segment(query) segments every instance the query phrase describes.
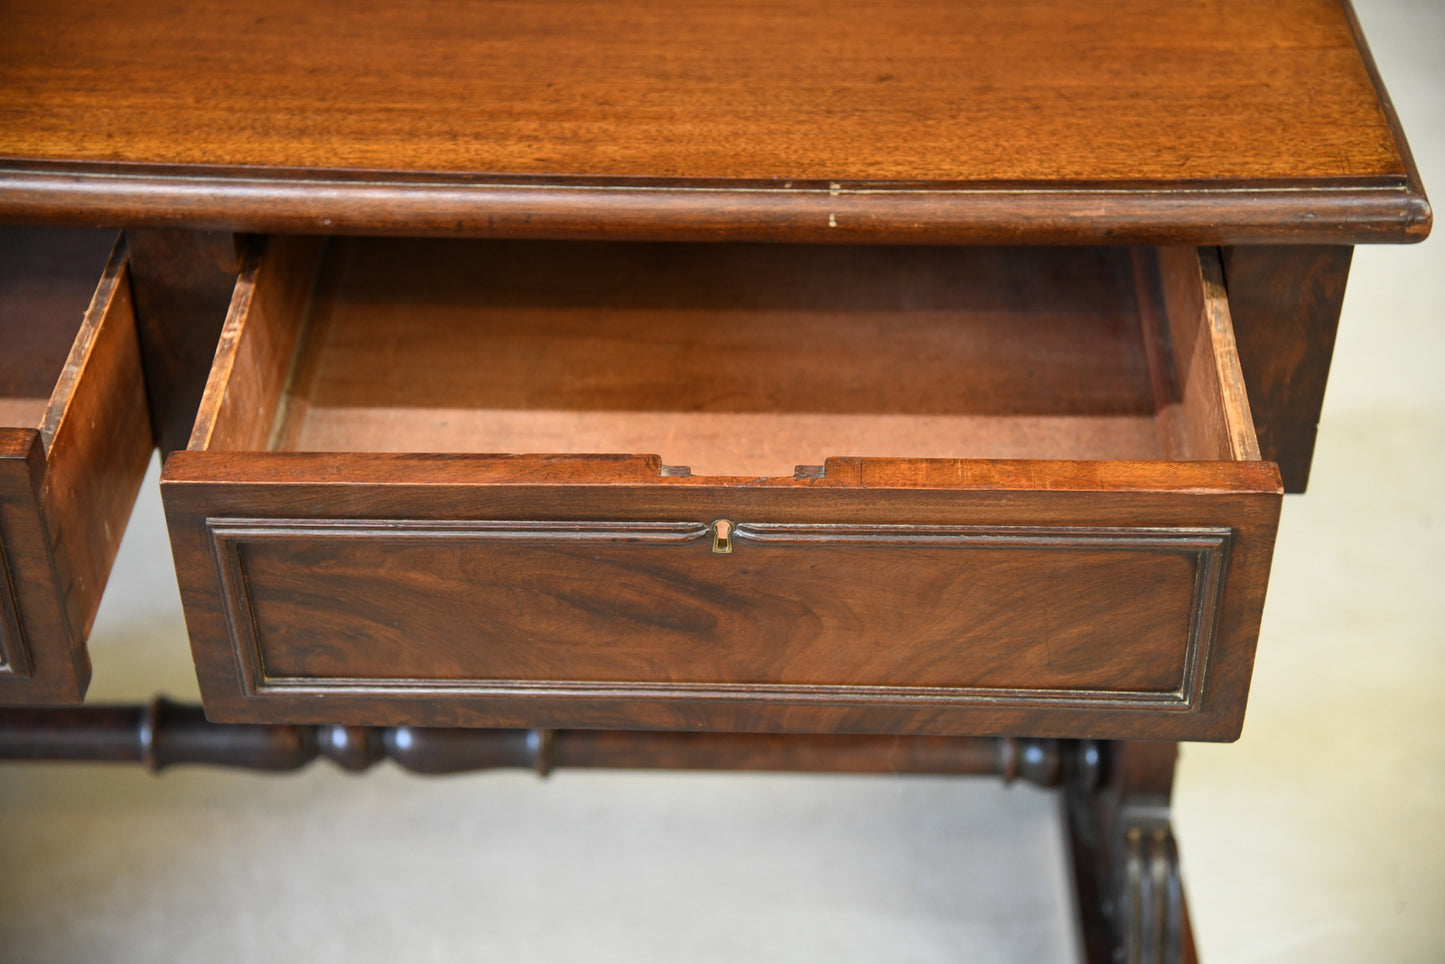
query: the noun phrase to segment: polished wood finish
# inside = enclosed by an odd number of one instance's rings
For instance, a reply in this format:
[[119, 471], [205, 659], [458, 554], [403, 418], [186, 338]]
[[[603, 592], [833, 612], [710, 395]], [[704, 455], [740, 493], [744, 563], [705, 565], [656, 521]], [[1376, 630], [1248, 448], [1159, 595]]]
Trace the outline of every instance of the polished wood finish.
[[[455, 452], [659, 452], [666, 464], [689, 467], [693, 475], [784, 476], [840, 453], [919, 457], [1160, 458], [1129, 253], [1117, 250], [577, 244], [346, 242], [331, 253], [311, 301], [310, 242], [277, 238], [277, 251], [246, 274], [216, 367], [193, 447], [241, 450]], [[232, 361], [234, 351], [283, 354], [265, 363]], [[251, 298], [275, 299], [266, 310], [249, 309]], [[1183, 325], [1204, 324], [1196, 306]], [[249, 427], [229, 426], [237, 412]]]
[[1345, 241], [1420, 239], [1431, 216], [1345, 8], [1332, 0], [1163, 6], [1143, 0], [1102, 8], [1082, 0], [889, 3], [879, 0], [751, 2], [708, 8], [676, 0], [650, 4], [573, 1], [451, 4], [433, 17], [398, 4], [343, 19], [333, 2], [190, 3], [155, 19], [97, 0], [10, 4], [0, 50], [0, 103], [9, 121], [0, 137], [0, 216], [272, 231], [915, 241]]
[[372, 241], [336, 245], [313, 281], [319, 244], [307, 238], [276, 238], [266, 256], [255, 255], [240, 280], [191, 443], [192, 449], [411, 452], [629, 452], [660, 448], [664, 462], [698, 475], [785, 476], [843, 450], [895, 458], [1259, 459], [1230, 331], [1229, 311], [1214, 252], [1183, 248], [1160, 251], [1164, 285], [1153, 252], [1114, 250]]
[[307, 238], [280, 238], [274, 243], [264, 283], [258, 284], [259, 256], [253, 253], [241, 266], [241, 273], [218, 344], [188, 447], [250, 450], [267, 449], [285, 402], [281, 389], [296, 364], [296, 350], [315, 281], [314, 274], [322, 242]]
[[75, 342], [76, 334], [116, 240], [114, 232], [70, 229], [9, 229], [0, 229], [0, 346], [0, 405], [5, 405], [3, 426], [38, 428]]
[[1009, 782], [1019, 779], [1045, 788], [1059, 785], [1069, 744], [1065, 741], [1004, 738], [861, 736], [779, 736], [746, 734], [601, 731], [219, 724], [207, 721], [201, 707], [161, 699], [144, 706], [94, 706], [71, 709], [0, 709], [0, 762], [134, 762], [155, 772], [177, 765], [203, 765], [277, 771], [297, 769], [322, 756], [347, 769], [361, 770], [386, 758], [413, 774], [442, 775], [505, 767], [532, 769], [544, 776], [558, 768], [605, 768], [995, 776]]
[[26, 421], [0, 427], [0, 615], [0, 644], [5, 664], [0, 673], [0, 703], [79, 701], [89, 680], [90, 668], [84, 645], [152, 448], [123, 247], [106, 259], [114, 234], [12, 228], [1, 232], [2, 248], [17, 255], [0, 273], [0, 341], [5, 347], [0, 386], [14, 402], [0, 410]]
[[419, 690], [434, 698], [576, 697], [687, 700], [823, 700], [840, 704], [882, 702], [930, 707], [1018, 704], [1047, 708], [1201, 709], [1230, 538], [1226, 530], [1127, 528], [1072, 531], [1060, 528], [755, 524], [732, 526], [732, 559], [718, 559], [708, 527], [695, 523], [526, 523], [414, 525], [392, 520], [380, 524], [219, 522], [209, 525], [225, 579], [227, 619], [240, 650], [246, 695], [366, 692], [403, 699]]
[[[206, 705], [218, 719], [752, 730], [1234, 737], [1241, 720], [1278, 505], [1278, 476], [1258, 458], [1213, 252], [1101, 250], [679, 247], [665, 245], [369, 242], [342, 245], [316, 269], [317, 242], [280, 238], [243, 269], [188, 451], [172, 455], [162, 481]], [[606, 429], [664, 412], [666, 432], [610, 435], [574, 414], [595, 411]], [[1085, 461], [984, 461], [1004, 447]], [[637, 444], [664, 456], [567, 456]], [[841, 443], [908, 457], [831, 457]], [[444, 454], [552, 448], [542, 457]], [[731, 552], [718, 553], [719, 520], [728, 520]], [[864, 426], [819, 432], [817, 417]], [[1161, 429], [1160, 397], [1181, 414]]]
[[1350, 246], [1267, 246], [1225, 248], [1223, 260], [1241, 365], [1264, 458], [1278, 463], [1288, 492], [1305, 491], [1352, 254]]
[[1061, 802], [1070, 866], [1074, 880], [1076, 918], [1085, 964], [1196, 964], [1197, 958], [1184, 892], [1177, 847], [1170, 822], [1170, 804], [1178, 746], [1170, 742], [1093, 743], [1076, 744], [1064, 761], [1064, 791]]
[[57, 542], [56, 570], [64, 593], [71, 603], [71, 626], [79, 638], [87, 637], [153, 446], [124, 254], [119, 249], [105, 270], [50, 403], [40, 432], [46, 444], [48, 471], [42, 495], [52, 535]]
[[160, 228], [125, 231], [131, 284], [154, 436], [163, 454], [185, 446], [189, 438], [239, 268], [241, 240], [227, 231], [194, 231]]
[[[174, 706], [12, 720], [26, 749], [290, 768], [321, 754], [352, 770], [388, 756], [420, 772], [496, 764], [735, 765], [880, 767], [906, 745], [908, 766], [1002, 767], [1039, 747], [1047, 782], [1069, 770], [1068, 813], [1088, 961], [1191, 962], [1194, 952], [1167, 812], [1173, 745], [1054, 743], [864, 735], [873, 731], [1228, 738], [1239, 732], [1278, 508], [1277, 461], [1292, 492], [1304, 488], [1352, 243], [1423, 239], [1432, 215], [1404, 138], [1347, 1], [1098, 4], [1082, 0], [617, 4], [591, 0], [349, 8], [323, 0], [192, 3], [151, 18], [100, 0], [8, 4], [0, 52], [0, 220], [124, 226], [156, 438], [171, 452], [165, 491], [201, 682], [218, 717], [326, 721], [319, 727], [213, 726]], [[48, 678], [47, 647], [86, 621], [25, 581], [42, 563], [75, 552], [80, 584], [102, 575], [113, 531], [89, 537], [42, 506], [51, 437], [32, 428], [0, 435], [0, 674]], [[235, 232], [712, 242], [706, 249], [575, 246], [398, 247], [368, 242], [332, 259], [313, 288], [308, 241], [280, 240], [240, 271]], [[962, 557], [996, 613], [1013, 600], [1027, 615], [960, 635], [944, 574]], [[381, 708], [395, 722], [834, 731], [830, 735], [365, 728]], [[1119, 254], [864, 249], [861, 245], [1176, 244], [1119, 275]], [[755, 598], [782, 585], [806, 606], [768, 597], [781, 654], [745, 631], [737, 651], [685, 644], [737, 638], [739, 586]], [[987, 259], [1016, 272], [997, 327], [957, 303]], [[881, 664], [839, 626], [857, 614], [876, 631], [890, 602], [859, 587], [888, 587], [906, 632], [877, 638]], [[534, 595], [473, 599], [466, 579], [500, 558]], [[38, 390], [0, 390], [0, 419], [38, 425], [48, 406], [47, 374]], [[486, 279], [405, 291], [387, 271], [423, 275], [460, 258]], [[622, 607], [636, 630], [567, 654], [568, 636]], [[552, 380], [507, 365], [507, 346], [565, 348]], [[564, 573], [624, 570], [604, 591], [573, 592]], [[527, 671], [529, 632], [572, 674]], [[113, 493], [83, 525], [116, 523], [124, 499]], [[810, 242], [837, 250], [723, 247], [741, 241]], [[232, 308], [205, 400], [201, 386], [229, 299]], [[1090, 282], [1061, 284], [1050, 265], [1090, 266]], [[964, 678], [1013, 692], [971, 703]], [[693, 354], [668, 354], [673, 332], [697, 336]], [[811, 616], [836, 642], [821, 648], [806, 639]], [[647, 454], [448, 455], [525, 450]], [[119, 466], [128, 429], [99, 447]], [[880, 388], [875, 375], [900, 368], [913, 376]], [[912, 295], [945, 299], [945, 320]], [[874, 550], [907, 563], [868, 567]], [[1052, 319], [1026, 309], [1054, 297]], [[961, 345], [988, 349], [960, 365]]]
[[[978, 2], [965, 7], [929, 0], [902, 8], [879, 2], [696, 5], [551, 2], [450, 5], [444, 17], [421, 19], [405, 6], [382, 8], [336, 32], [328, 3], [193, 3], [163, 19], [138, 18], [93, 2], [11, 3], [5, 51], [9, 95], [30, 94], [6, 137], [9, 156], [179, 164], [218, 159], [258, 167], [477, 171], [598, 176], [884, 180], [1124, 180], [1393, 178], [1405, 173], [1341, 8], [1318, 0], [1292, 0], [1269, 11], [1242, 2], [1183, 13], [1134, 2], [1106, 12], [1078, 2]], [[1288, 123], [1293, 142], [1241, 146], [1241, 136], [1269, 118]], [[143, 51], [155, 60], [145, 77], [113, 80]], [[215, 81], [204, 104], [186, 96], [201, 77]], [[76, 28], [59, 37], [46, 29], [62, 17]], [[1149, 72], [1137, 70], [1146, 42]]]
[[1260, 455], [1244, 382], [1240, 371], [1229, 304], [1216, 251], [1172, 248], [1160, 250], [1159, 258], [1164, 314], [1169, 333], [1174, 372], [1179, 384], [1179, 444], [1172, 453], [1177, 458], [1237, 461], [1259, 461]]
[[[710, 480], [658, 476], [656, 460], [629, 480], [591, 465], [451, 456], [425, 457], [182, 452], [169, 459], [164, 491], [192, 641], [206, 702], [218, 719], [329, 719], [361, 722], [660, 727], [707, 725], [730, 730], [997, 732], [1046, 735], [1070, 728], [1101, 734], [1143, 733], [1231, 739], [1240, 723], [1278, 510], [1277, 477], [1260, 464], [1232, 481], [1230, 464], [1186, 463], [1162, 472], [1160, 463], [834, 463], [822, 478], [726, 486]], [[271, 689], [249, 700], [238, 671], [234, 633], [245, 626], [226, 610], [219, 545], [260, 566], [248, 590], [268, 594], [270, 616], [293, 607], [347, 622], [342, 640], [383, 631], [366, 615], [378, 604], [401, 623], [395, 643], [456, 652], [449, 666], [479, 643], [520, 646], [525, 639], [492, 636], [495, 619], [468, 623], [440, 567], [456, 562], [462, 579], [477, 550], [457, 550], [458, 520], [684, 522], [698, 528], [718, 518], [824, 525], [903, 525], [924, 538], [934, 526], [1044, 527], [1065, 538], [1079, 526], [1230, 528], [1228, 574], [1215, 627], [1207, 694], [1184, 712], [1156, 706], [1035, 706], [1025, 697], [1003, 702], [958, 700], [931, 707], [938, 693], [900, 700], [900, 694], [745, 687], [727, 701], [719, 693], [655, 692], [625, 685], [515, 686], [415, 681], [393, 685], [315, 678], [313, 687]], [[703, 591], [740, 592], [758, 546], [740, 545], [732, 557], [713, 556], [703, 544], [697, 572], [716, 573], [707, 581], [675, 583], [660, 604], [699, 616]], [[550, 554], [559, 568], [574, 560], [577, 577], [611, 578], [588, 544], [560, 539]], [[1074, 582], [1075, 606], [1113, 612], [1110, 559], [1091, 588], [1086, 575]], [[398, 578], [387, 588], [369, 576], [364, 606], [357, 580], [377, 563], [420, 562], [430, 548], [433, 554], [415, 580]], [[796, 575], [787, 581], [818, 606], [838, 590], [825, 580], [812, 589]], [[560, 611], [544, 594], [533, 600], [532, 633], [546, 639], [545, 613]], [[620, 603], [602, 598], [591, 633], [601, 639]], [[264, 560], [269, 560], [317, 563], [313, 572], [282, 575]], [[1072, 555], [1058, 547], [1056, 573], [1063, 579]], [[407, 641], [407, 626], [444, 635]], [[521, 481], [487, 481], [514, 466]], [[644, 645], [659, 646], [659, 612]], [[348, 533], [375, 536], [346, 551]], [[266, 623], [284, 639], [301, 640], [279, 624]], [[922, 547], [909, 560], [923, 565]]]

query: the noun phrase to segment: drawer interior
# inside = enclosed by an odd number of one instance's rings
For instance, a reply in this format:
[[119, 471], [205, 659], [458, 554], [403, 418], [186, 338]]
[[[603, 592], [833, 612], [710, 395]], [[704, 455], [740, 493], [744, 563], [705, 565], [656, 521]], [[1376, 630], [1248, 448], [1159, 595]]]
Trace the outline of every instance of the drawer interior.
[[46, 415], [116, 239], [115, 231], [84, 229], [7, 227], [0, 231], [0, 427], [41, 429], [46, 420]]
[[[1116, 460], [1229, 459], [1230, 416], [1218, 391], [1190, 391], [1201, 311], [1174, 301], [1199, 298], [1198, 254], [1123, 248], [1067, 249], [340, 239], [329, 242], [276, 238], [234, 308], [191, 448], [248, 451], [454, 453], [620, 453], [660, 455], [666, 475], [805, 478], [831, 457]], [[1216, 377], [1212, 358], [1199, 377]]]

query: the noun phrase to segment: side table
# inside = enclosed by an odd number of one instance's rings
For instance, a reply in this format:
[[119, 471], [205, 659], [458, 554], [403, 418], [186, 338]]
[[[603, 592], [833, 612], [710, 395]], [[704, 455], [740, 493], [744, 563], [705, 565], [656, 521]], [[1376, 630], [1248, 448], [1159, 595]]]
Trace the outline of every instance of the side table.
[[[208, 724], [185, 707], [14, 709], [0, 722], [6, 755], [296, 767], [319, 754], [358, 770], [386, 755], [424, 773], [507, 763], [994, 772], [1063, 787], [1088, 960], [1193, 958], [1167, 808], [1177, 739], [1232, 740], [1242, 724], [1281, 491], [1303, 490], [1353, 244], [1423, 239], [1430, 208], [1351, 11], [1333, 0], [1179, 9], [1044, 1], [1034, 4], [759, 4], [704, 12], [687, 5], [457, 5], [426, 21], [401, 8], [358, 19], [327, 5], [196, 4], [154, 21], [86, 2], [16, 11], [0, 52], [0, 218], [35, 226], [118, 226], [125, 238], [101, 270], [63, 252], [88, 243], [41, 227], [8, 229], [17, 250], [58, 252], [11, 285], [6, 336], [57, 371], [51, 396], [18, 379], [1, 433], [3, 702], [31, 705], [79, 700], [88, 677], [83, 641], [153, 437], [168, 458], [162, 483]], [[59, 289], [93, 292], [82, 325], [30, 347]]]

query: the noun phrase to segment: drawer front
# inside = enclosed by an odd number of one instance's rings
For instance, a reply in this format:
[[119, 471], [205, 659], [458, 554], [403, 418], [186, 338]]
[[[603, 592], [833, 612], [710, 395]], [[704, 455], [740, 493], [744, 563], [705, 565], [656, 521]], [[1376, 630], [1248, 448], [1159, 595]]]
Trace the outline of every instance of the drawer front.
[[1008, 699], [1045, 706], [1164, 706], [1187, 710], [1198, 704], [1230, 533], [1220, 529], [1097, 529], [769, 524], [735, 526], [724, 543], [713, 528], [691, 523], [428, 523], [404, 520], [326, 522], [211, 520], [209, 526], [222, 567], [226, 610], [248, 694], [361, 687], [400, 693], [441, 683], [459, 694], [488, 695], [542, 688], [598, 696], [638, 690], [676, 698], [791, 697], [858, 702], [876, 698], [947, 705]]
[[[732, 730], [1038, 734], [1230, 739], [1241, 723], [1278, 509], [1272, 472], [1261, 466], [1180, 465], [1162, 491], [1131, 491], [1127, 463], [1082, 480], [1076, 464], [1038, 462], [974, 466], [964, 484], [915, 478], [890, 484], [887, 463], [836, 459], [823, 477], [738, 490], [689, 479], [661, 479], [647, 485], [542, 485], [500, 480], [496, 460], [273, 456], [269, 470], [223, 486], [189, 481], [218, 471], [214, 454], [176, 452], [168, 465], [167, 508], [207, 710], [217, 719], [598, 727], [701, 727]], [[364, 484], [377, 470], [412, 480], [407, 485]], [[960, 478], [962, 466], [938, 462], [936, 476]]]
[[[0, 279], [1, 334], [30, 380], [52, 360], [59, 374], [40, 400], [13, 375], [3, 382], [5, 424], [0, 427], [0, 671], [0, 704], [54, 704], [82, 700], [91, 673], [85, 642], [151, 452], [151, 435], [123, 249], [114, 250], [100, 275], [88, 274], [93, 296], [73, 307], [63, 288], [76, 286], [98, 242], [84, 232], [5, 228], [0, 250], [25, 257], [8, 260]], [[53, 329], [68, 326], [73, 342], [54, 359]]]

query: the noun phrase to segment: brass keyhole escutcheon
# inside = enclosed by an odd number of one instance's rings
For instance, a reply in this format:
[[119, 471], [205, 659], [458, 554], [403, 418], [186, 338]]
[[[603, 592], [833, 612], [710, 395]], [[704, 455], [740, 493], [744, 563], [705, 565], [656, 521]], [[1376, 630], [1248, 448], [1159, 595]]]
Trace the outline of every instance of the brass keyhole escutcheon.
[[732, 537], [733, 531], [733, 524], [729, 520], [721, 519], [712, 523], [713, 541], [712, 552], [717, 553], [731, 553], [733, 549]]

